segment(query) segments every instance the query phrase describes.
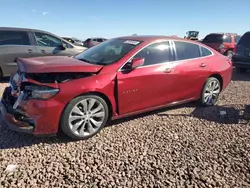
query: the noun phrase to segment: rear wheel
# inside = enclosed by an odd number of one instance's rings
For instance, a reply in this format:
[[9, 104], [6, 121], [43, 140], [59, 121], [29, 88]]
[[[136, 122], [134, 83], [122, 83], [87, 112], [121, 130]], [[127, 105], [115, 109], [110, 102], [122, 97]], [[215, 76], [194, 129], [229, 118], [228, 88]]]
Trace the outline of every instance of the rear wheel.
[[244, 73], [248, 70], [245, 68], [239, 67], [235, 67], [236, 71], [236, 72], [240, 73]]
[[211, 106], [215, 105], [218, 100], [221, 89], [221, 85], [219, 80], [217, 78], [213, 77], [209, 77], [206, 81], [206, 83], [204, 84], [201, 96], [200, 101], [203, 106]]
[[71, 101], [67, 106], [62, 114], [60, 126], [65, 134], [73, 139], [79, 140], [82, 139], [87, 139], [97, 134], [103, 127], [106, 123], [108, 119], [109, 115], [109, 110], [107, 105], [104, 99], [96, 95], [85, 95], [76, 98]]

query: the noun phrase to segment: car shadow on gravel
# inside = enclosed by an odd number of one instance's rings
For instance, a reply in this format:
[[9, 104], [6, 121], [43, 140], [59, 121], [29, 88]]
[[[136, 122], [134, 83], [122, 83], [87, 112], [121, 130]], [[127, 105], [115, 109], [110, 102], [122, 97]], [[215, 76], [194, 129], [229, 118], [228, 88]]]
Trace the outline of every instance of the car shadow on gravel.
[[[112, 121], [106, 125], [106, 127], [119, 125], [121, 123], [136, 119], [141, 118], [152, 115], [165, 116], [163, 117], [178, 116], [193, 117], [223, 124], [245, 124], [249, 122], [250, 118], [250, 105], [245, 105], [244, 109], [236, 109], [232, 107], [237, 105], [225, 106], [221, 106], [205, 107], [207, 108], [201, 107], [197, 107], [197, 104], [194, 102], [186, 104], [179, 105], [172, 107], [165, 108], [129, 117], [117, 120]], [[76, 142], [70, 139], [61, 132], [60, 131], [56, 137], [37, 137], [21, 133], [10, 131], [4, 126], [0, 124], [0, 149], [20, 148], [30, 146], [37, 144], [39, 145], [48, 144], [56, 144], [74, 142]], [[195, 108], [190, 114], [171, 114], [171, 110], [174, 110], [182, 108]], [[227, 113], [224, 115], [220, 115], [221, 110]]]
[[223, 124], [248, 124], [250, 121], [250, 105], [245, 105], [244, 108], [240, 109], [235, 109], [237, 108], [233, 107], [238, 105], [231, 105], [229, 106], [226, 105], [222, 106], [202, 107], [196, 107], [192, 113], [188, 114], [157, 114], [160, 116], [178, 116], [193, 117], [204, 120], [218, 123]]
[[[9, 149], [27, 147], [39, 144], [39, 145], [48, 144], [58, 144], [62, 143], [77, 142], [73, 140], [72, 140], [60, 131], [59, 132], [57, 136], [53, 137], [37, 137], [32, 135], [28, 135], [28, 134], [11, 131], [4, 125], [0, 125], [0, 150], [3, 149]], [[125, 122], [139, 118], [140, 118], [163, 112], [167, 110], [184, 107], [192, 107], [195, 105], [192, 103], [187, 103], [189, 104], [179, 105], [174, 107], [170, 107], [157, 110], [140, 114], [117, 120], [114, 120], [108, 123], [105, 127], [116, 126], [123, 122]]]

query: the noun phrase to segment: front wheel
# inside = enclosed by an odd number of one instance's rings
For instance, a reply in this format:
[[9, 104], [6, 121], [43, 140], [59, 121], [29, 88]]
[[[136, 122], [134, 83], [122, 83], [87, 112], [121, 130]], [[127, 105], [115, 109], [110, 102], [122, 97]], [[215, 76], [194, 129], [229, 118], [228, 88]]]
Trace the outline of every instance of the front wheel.
[[211, 77], [207, 79], [205, 84], [204, 84], [202, 92], [200, 101], [203, 106], [211, 106], [215, 105], [218, 100], [221, 89], [220, 82], [217, 78], [213, 77]]
[[104, 127], [107, 122], [109, 115], [109, 110], [107, 105], [104, 99], [96, 95], [84, 95], [73, 99], [66, 107], [62, 115], [60, 125], [64, 133], [71, 138], [77, 140], [87, 139], [97, 134]]

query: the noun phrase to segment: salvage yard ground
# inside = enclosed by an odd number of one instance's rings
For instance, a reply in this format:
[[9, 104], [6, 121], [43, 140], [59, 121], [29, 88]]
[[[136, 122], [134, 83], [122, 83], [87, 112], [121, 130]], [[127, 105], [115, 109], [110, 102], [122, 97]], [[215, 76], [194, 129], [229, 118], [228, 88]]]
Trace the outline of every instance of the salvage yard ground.
[[[229, 87], [220, 98], [217, 106], [206, 108], [196, 107], [194, 103], [166, 109], [126, 119], [113, 122], [94, 137], [86, 141], [72, 142], [61, 136], [54, 138], [38, 138], [28, 135], [12, 132], [0, 124], [0, 187], [118, 187], [154, 187], [185, 187], [189, 185], [193, 187], [228, 187], [250, 187], [250, 126], [249, 122], [250, 116], [250, 73], [242, 74], [241, 75], [234, 73], [233, 79]], [[15, 171], [11, 174], [4, 170], [11, 164], [18, 165]], [[7, 84], [0, 82], [1, 92]], [[220, 111], [225, 111], [226, 115], [220, 116]]]

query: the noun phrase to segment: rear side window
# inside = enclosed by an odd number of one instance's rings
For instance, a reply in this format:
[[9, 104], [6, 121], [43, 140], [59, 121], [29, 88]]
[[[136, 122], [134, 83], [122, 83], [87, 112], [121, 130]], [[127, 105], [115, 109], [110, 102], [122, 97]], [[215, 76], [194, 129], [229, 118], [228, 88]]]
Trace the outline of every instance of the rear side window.
[[206, 48], [205, 48], [201, 46], [201, 56], [203, 57], [207, 56], [212, 55], [212, 52]]
[[244, 34], [239, 41], [238, 44], [239, 45], [249, 48], [250, 48], [250, 32], [248, 32]]
[[223, 41], [223, 35], [221, 34], [210, 34], [206, 36], [203, 40], [204, 43], [222, 43]]
[[28, 33], [24, 31], [0, 31], [0, 45], [31, 45], [29, 38]]
[[182, 60], [196, 58], [200, 57], [200, 53], [199, 46], [195, 44], [186, 42], [174, 41], [178, 60]]

